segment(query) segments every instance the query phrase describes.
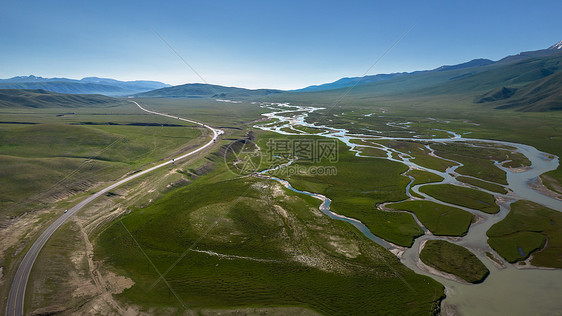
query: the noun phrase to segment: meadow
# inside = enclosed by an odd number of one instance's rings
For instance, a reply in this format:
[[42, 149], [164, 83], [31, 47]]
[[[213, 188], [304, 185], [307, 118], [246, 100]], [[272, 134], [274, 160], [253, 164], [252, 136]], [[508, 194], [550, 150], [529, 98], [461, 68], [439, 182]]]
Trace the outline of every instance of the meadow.
[[161, 121], [155, 125], [143, 125], [147, 122], [126, 123], [134, 118], [128, 117], [124, 123], [116, 123], [122, 117], [108, 116], [103, 118], [114, 124], [104, 122], [83, 124], [81, 115], [76, 115], [73, 121], [67, 119], [58, 121], [47, 118], [45, 123], [35, 118], [28, 118], [33, 124], [0, 124], [0, 175], [0, 198], [4, 217], [14, 217], [37, 207], [91, 188], [103, 182], [114, 180], [130, 172], [178, 153], [203, 141], [205, 131], [187, 126], [172, 124], [168, 121]]
[[415, 214], [425, 227], [431, 231], [434, 235], [455, 236], [463, 236], [466, 234], [473, 219], [473, 215], [463, 210], [429, 201], [425, 201], [407, 201], [389, 204], [388, 207], [393, 209], [407, 211]]
[[[248, 306], [295, 306], [333, 315], [376, 313], [381, 314], [420, 314], [434, 310], [443, 290], [441, 285], [428, 278], [417, 275], [402, 266], [395, 257], [364, 237], [349, 224], [331, 220], [317, 211], [318, 200], [286, 190], [273, 181], [246, 177], [215, 182], [211, 174], [202, 178], [196, 183], [168, 194], [152, 205], [134, 212], [114, 222], [97, 236], [96, 258], [103, 260], [117, 271], [133, 278], [135, 285], [118, 296], [147, 308], [161, 308], [173, 306], [178, 313], [185, 308], [195, 311], [205, 308], [232, 308]], [[158, 272], [168, 272], [164, 278], [177, 297], [172, 296], [167, 286], [162, 280], [152, 287], [158, 279]]]
[[426, 264], [441, 271], [452, 274], [469, 283], [481, 283], [488, 276], [489, 271], [479, 259], [475, 255], [465, 248], [443, 240], [428, 240], [420, 254], [420, 259]]
[[458, 186], [450, 184], [435, 184], [421, 187], [419, 191], [434, 197], [439, 200], [449, 203], [474, 209], [487, 213], [492, 214], [499, 212], [499, 206], [495, 204], [495, 199], [493, 195], [471, 188]]
[[[332, 200], [331, 208], [334, 212], [360, 220], [376, 235], [398, 245], [405, 246], [410, 246], [415, 238], [424, 233], [410, 214], [404, 213], [382, 211], [377, 208], [377, 204], [390, 201], [398, 201], [406, 199], [405, 189], [410, 180], [406, 176], [400, 175], [409, 169], [402, 164], [382, 159], [357, 157], [342, 143], [338, 142], [338, 158], [337, 162], [322, 161], [318, 163], [302, 163], [297, 160], [294, 165], [305, 167], [309, 165], [328, 166], [334, 166], [337, 170], [337, 174], [333, 175], [299, 174], [289, 175], [285, 177], [295, 189], [323, 194]], [[258, 144], [266, 149], [268, 139], [283, 139], [288, 138], [282, 135], [258, 132], [257, 137]], [[308, 137], [313, 140], [318, 137]]]
[[[202, 99], [140, 99], [142, 106], [157, 111], [200, 120], [228, 131], [220, 141], [221, 151], [175, 171], [181, 182], [143, 200], [129, 205], [128, 214], [93, 232], [95, 260], [111, 271], [131, 278], [136, 285], [115, 296], [122, 302], [139, 306], [145, 311], [182, 313], [186, 309], [198, 312], [210, 308], [225, 310], [233, 308], [291, 306], [324, 314], [376, 313], [381, 314], [419, 314], [436, 313], [444, 288], [432, 279], [417, 275], [406, 268], [391, 254], [367, 239], [351, 225], [329, 219], [318, 211], [318, 200], [288, 191], [272, 181], [234, 174], [228, 171], [222, 160], [223, 149], [233, 140], [251, 138], [265, 151], [269, 140], [301, 138], [265, 132], [251, 128], [267, 110], [249, 102], [228, 103]], [[407, 174], [414, 177], [414, 184], [438, 182], [441, 177], [419, 170], [410, 170], [402, 164], [381, 159], [355, 157], [344, 144], [338, 143], [338, 160], [312, 164], [297, 160], [293, 166], [334, 166], [338, 173], [333, 175], [293, 174], [284, 176], [296, 189], [320, 193], [332, 200], [331, 208], [334, 212], [361, 220], [374, 234], [397, 245], [409, 247], [423, 232], [409, 212], [413, 213], [435, 235], [464, 236], [473, 216], [459, 209], [422, 201], [400, 202], [406, 199]], [[11, 121], [42, 124], [5, 124], [6, 135], [24, 140], [29, 135], [50, 135], [45, 132], [33, 132], [34, 127], [52, 129], [57, 136], [78, 133], [84, 137], [65, 137], [57, 150], [51, 152], [30, 140], [26, 146], [5, 146], [4, 152], [39, 159], [83, 159], [94, 154], [99, 158], [91, 169], [92, 174], [100, 175], [99, 168], [114, 176], [111, 166], [119, 166], [118, 171], [133, 170], [195, 145], [201, 131], [174, 125], [178, 122], [135, 112], [134, 105], [123, 104], [109, 109], [104, 114], [88, 109], [73, 109], [65, 114], [61, 110], [39, 109], [34, 113], [11, 109]], [[411, 133], [435, 137], [447, 137], [446, 129], [477, 137], [529, 142], [543, 150], [556, 153], [559, 149], [544, 136], [553, 133], [557, 115], [550, 120], [545, 114], [504, 111], [491, 112], [480, 105], [471, 109], [455, 103], [443, 111], [420, 97], [413, 102], [421, 110], [415, 116], [393, 98], [358, 100], [353, 97], [323, 114], [314, 113], [309, 120], [364, 133], [375, 128], [393, 136], [411, 137]], [[504, 189], [500, 185], [467, 176], [483, 177], [478, 164], [497, 173], [485, 180], [502, 183], [503, 174], [489, 162], [510, 159], [512, 168], [526, 164], [525, 160], [503, 148], [486, 149], [484, 153], [456, 145], [436, 148], [443, 157], [462, 161], [459, 180], [497, 192]], [[491, 213], [499, 211], [492, 195], [469, 188], [449, 185], [427, 185], [420, 190], [441, 200]], [[423, 142], [379, 141], [383, 145], [409, 152], [420, 165], [443, 171], [456, 163], [429, 156]], [[439, 269], [460, 275], [467, 262], [476, 267], [467, 249], [445, 246], [437, 250], [427, 247], [432, 263], [452, 256], [464, 260]], [[506, 260], [513, 249], [512, 234], [538, 234], [519, 228], [490, 237], [490, 243]], [[558, 248], [540, 249], [539, 239], [527, 238], [532, 244], [521, 248], [532, 254], [534, 262], [551, 261]], [[477, 282], [483, 271], [468, 270], [467, 282]], [[526, 128], [537, 127], [530, 136], [515, 129], [516, 121]], [[378, 205], [395, 201], [390, 207], [408, 212], [381, 211]], [[400, 123], [411, 121], [407, 129], [385, 125], [389, 121]], [[545, 229], [540, 235], [555, 241], [554, 233]], [[153, 283], [172, 266], [166, 275], [166, 282]], [[279, 163], [270, 161], [262, 164], [261, 170]], [[309, 104], [324, 106], [320, 97]], [[177, 130], [192, 130], [189, 137]], [[69, 169], [56, 174], [53, 178], [69, 173]], [[554, 172], [548, 185], [558, 178]], [[494, 122], [501, 116], [506, 124]], [[111, 143], [120, 144], [119, 149], [113, 149]], [[21, 128], [19, 136], [12, 131]], [[375, 112], [381, 115], [363, 116]]]
[[511, 204], [511, 210], [505, 219], [491, 227], [487, 233], [489, 243], [503, 258], [512, 263], [524, 260], [532, 256], [530, 262], [532, 265], [545, 267], [562, 268], [562, 259], [560, 256], [562, 249], [562, 214], [558, 211], [552, 210], [528, 201], [521, 200]]

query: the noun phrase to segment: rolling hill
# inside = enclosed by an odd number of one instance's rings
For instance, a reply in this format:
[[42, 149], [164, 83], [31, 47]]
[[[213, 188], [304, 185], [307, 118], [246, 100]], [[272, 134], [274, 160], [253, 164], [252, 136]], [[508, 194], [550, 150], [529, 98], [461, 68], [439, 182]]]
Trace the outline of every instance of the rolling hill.
[[424, 78], [429, 78], [430, 81], [424, 86], [430, 86], [435, 77], [431, 74], [438, 72], [447, 72], [461, 70], [462, 72], [452, 76], [448, 76], [448, 79], [455, 79], [474, 74], [487, 69], [487, 66], [500, 66], [535, 58], [545, 57], [560, 52], [562, 48], [562, 41], [553, 45], [548, 48], [534, 51], [523, 52], [518, 54], [505, 57], [495, 62], [491, 60], [482, 58], [470, 60], [471, 61], [455, 65], [445, 65], [431, 70], [386, 74], [380, 74], [361, 77], [350, 77], [342, 78], [334, 82], [311, 86], [293, 91], [298, 92], [305, 92], [331, 90], [355, 86], [356, 85], [365, 85], [383, 81], [395, 79], [407, 81], [409, 77], [414, 77], [412, 82], [417, 82], [417, 79]]
[[528, 84], [520, 88], [515, 89], [513, 94], [500, 100], [496, 100], [488, 101], [489, 104], [499, 109], [514, 109], [520, 111], [540, 111], [538, 112], [557, 110], [562, 110], [562, 72], [558, 72], [554, 74]]
[[292, 94], [295, 100], [299, 98], [303, 100], [324, 100], [337, 99], [346, 94], [346, 99], [367, 100], [375, 98], [394, 99], [410, 99], [422, 97], [435, 100], [453, 96], [460, 100], [473, 100], [475, 104], [501, 109], [512, 109], [520, 111], [541, 111], [562, 110], [562, 74], [562, 49], [549, 49], [549, 55], [522, 59], [511, 63], [501, 62], [492, 63], [477, 60], [455, 66], [447, 66], [438, 68], [432, 71], [424, 71], [395, 77], [375, 82], [359, 84], [349, 91], [349, 87], [329, 90], [296, 92]]
[[0, 108], [15, 107], [47, 108], [60, 107], [66, 108], [87, 107], [98, 107], [109, 106], [120, 102], [120, 100], [101, 95], [87, 95], [63, 94], [42, 90], [4, 89], [6, 90], [0, 90]]
[[394, 73], [390, 74], [380, 74], [368, 76], [360, 77], [350, 77], [342, 78], [338, 80], [331, 83], [316, 85], [309, 86], [302, 89], [294, 90], [294, 92], [298, 92], [317, 91], [329, 90], [348, 87], [353, 86], [356, 84], [365, 84], [370, 83], [377, 82], [390, 79], [397, 77], [412, 74], [410, 73]]
[[192, 84], [187, 84], [164, 88], [142, 93], [136, 94], [135, 97], [177, 98], [231, 98], [235, 99], [264, 96], [273, 94], [281, 93], [285, 91], [270, 89], [258, 89], [254, 90], [234, 87], [228, 87], [217, 85], [215, 85], [194, 83]]

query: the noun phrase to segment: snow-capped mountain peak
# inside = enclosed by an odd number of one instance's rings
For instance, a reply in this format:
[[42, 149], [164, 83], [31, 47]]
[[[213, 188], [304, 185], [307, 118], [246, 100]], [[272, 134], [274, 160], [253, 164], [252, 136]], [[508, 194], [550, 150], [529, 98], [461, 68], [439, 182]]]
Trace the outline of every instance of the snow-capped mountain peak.
[[559, 41], [559, 42], [555, 44], [550, 47], [549, 48], [549, 49], [558, 50], [562, 49], [562, 41]]

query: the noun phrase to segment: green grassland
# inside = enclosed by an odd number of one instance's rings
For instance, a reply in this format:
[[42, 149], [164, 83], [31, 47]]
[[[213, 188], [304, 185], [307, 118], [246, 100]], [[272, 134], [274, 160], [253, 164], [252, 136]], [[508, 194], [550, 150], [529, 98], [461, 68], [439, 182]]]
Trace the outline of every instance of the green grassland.
[[[562, 157], [562, 129], [562, 111], [534, 112], [522, 112], [511, 109], [495, 109], [486, 103], [473, 103], [474, 98], [490, 90], [493, 86], [476, 88], [481, 85], [473, 81], [474, 87], [462, 87], [463, 80], [448, 80], [462, 74], [463, 70], [429, 74], [406, 80], [394, 79], [371, 85], [360, 85], [349, 92], [343, 100], [336, 102], [348, 89], [343, 89], [310, 93], [286, 94], [270, 97], [285, 102], [289, 101], [297, 104], [323, 106], [328, 108], [311, 114], [309, 121], [346, 128], [352, 126], [354, 130], [370, 129], [379, 130], [392, 137], [396, 133], [412, 137], [411, 132], [418, 134], [428, 134], [436, 129], [454, 131], [466, 137], [507, 141], [531, 145], [542, 151]], [[544, 183], [551, 188], [557, 187], [561, 192], [562, 173], [559, 169], [546, 174], [553, 179]], [[394, 128], [384, 125], [389, 122], [413, 122], [408, 129]], [[422, 87], [427, 87], [438, 83], [437, 90], [425, 93]], [[528, 67], [533, 64], [537, 64], [536, 60], [529, 60], [528, 65], [517, 65], [517, 69]], [[494, 72], [496, 80], [505, 79], [502, 73]], [[510, 70], [511, 80], [522, 75]], [[455, 87], [451, 90], [443, 87], [454, 83]], [[368, 117], [361, 116], [373, 112], [379, 114]], [[463, 71], [475, 76], [474, 69]], [[518, 163], [507, 163], [506, 166], [516, 167]], [[431, 80], [420, 80], [424, 76], [430, 76]], [[464, 172], [479, 171], [475, 168]]]
[[[120, 298], [145, 307], [157, 308], [171, 306], [181, 310], [181, 306], [162, 281], [151, 287], [159, 276], [142, 252], [147, 255], [161, 273], [177, 262], [164, 277], [179, 298], [189, 309], [256, 306], [299, 306], [334, 315], [355, 314], [411, 314], [427, 313], [441, 296], [443, 288], [433, 280], [415, 274], [402, 266], [395, 257], [367, 239], [347, 223], [334, 221], [317, 211], [318, 200], [286, 190], [271, 180], [244, 178], [210, 182], [213, 177], [209, 175], [184, 188], [172, 192], [148, 207], [137, 210], [110, 225], [96, 239], [96, 257], [135, 280], [135, 285], [121, 294]], [[210, 251], [221, 256], [200, 252]]]
[[531, 253], [542, 248], [545, 244], [546, 240], [545, 236], [540, 233], [529, 231], [511, 233], [509, 236], [493, 236], [489, 238], [488, 242], [492, 248], [496, 250], [504, 259], [511, 263], [514, 263], [518, 261], [524, 260], [529, 257]]
[[441, 271], [455, 275], [468, 282], [473, 283], [480, 283], [488, 276], [489, 271], [479, 259], [472, 253], [465, 248], [446, 241], [438, 240], [428, 240], [420, 254], [420, 259], [426, 264]]
[[405, 201], [403, 202], [389, 204], [388, 207], [398, 210], [402, 210], [414, 213], [424, 226], [430, 230], [434, 235], [457, 236], [463, 236], [466, 234], [473, 219], [473, 215], [468, 212], [452, 207], [429, 201]]
[[255, 104], [245, 101], [241, 103], [235, 103], [219, 102], [212, 99], [183, 99], [139, 98], [135, 100], [148, 109], [156, 111], [193, 119], [197, 120], [218, 128], [238, 129], [242, 126], [246, 126], [251, 122], [263, 118], [260, 114], [270, 112], [271, 110], [262, 108]]
[[[331, 208], [334, 212], [360, 220], [376, 235], [398, 245], [405, 246], [410, 246], [415, 238], [424, 233], [410, 214], [404, 213], [385, 212], [377, 209], [377, 204], [389, 201], [399, 201], [407, 198], [405, 188], [409, 181], [407, 177], [400, 174], [407, 171], [407, 167], [402, 164], [381, 159], [357, 157], [342, 143], [338, 141], [339, 151], [338, 161], [333, 163], [326, 161], [310, 164], [296, 162], [293, 166], [297, 167], [320, 166], [334, 166], [337, 170], [337, 174], [332, 175], [299, 174], [283, 176], [295, 189], [323, 194], [332, 200]], [[256, 139], [261, 148], [266, 148], [268, 139], [295, 138], [276, 134], [259, 132]]]
[[412, 161], [422, 167], [444, 172], [449, 167], [457, 165], [456, 163], [449, 161], [444, 160], [436, 157], [429, 156], [430, 150], [426, 148], [424, 143], [417, 142], [413, 141], [392, 140], [388, 141], [377, 141], [377, 143], [380, 143], [386, 146], [397, 150], [406, 154], [408, 154], [414, 157]]
[[412, 187], [419, 184], [438, 182], [442, 181], [443, 179], [442, 177], [430, 172], [425, 171], [416, 169], [410, 169], [407, 173], [407, 175], [414, 177], [414, 181], [411, 183], [410, 188], [410, 194], [416, 197], [421, 198], [423, 197], [414, 192], [411, 188]]
[[407, 175], [409, 175], [415, 178], [415, 179], [411, 185], [413, 186], [415, 185], [427, 183], [439, 182], [443, 180], [444, 179], [440, 176], [433, 173], [421, 170], [413, 169], [412, 169], [407, 172]]
[[421, 187], [420, 191], [445, 202], [470, 208], [482, 211], [486, 213], [493, 214], [499, 212], [499, 208], [495, 203], [494, 196], [487, 193], [473, 189], [449, 184], [437, 184], [435, 185], [429, 185]]
[[[190, 308], [252, 306], [303, 306], [328, 314], [372, 313], [374, 309], [380, 314], [427, 314], [442, 295], [442, 287], [430, 279], [416, 275], [401, 265], [396, 258], [369, 241], [349, 225], [313, 215], [319, 201], [285, 191], [283, 195], [274, 196], [278, 190], [262, 191], [269, 182], [255, 179], [230, 179], [234, 176], [224, 169], [201, 178], [196, 170], [208, 168], [203, 162], [195, 168], [181, 171], [195, 181], [145, 208], [139, 209], [103, 230], [97, 239], [96, 258], [109, 264], [118, 272], [133, 278], [136, 285], [118, 297], [147, 308], [181, 306], [162, 282], [149, 291], [158, 275], [129, 234], [128, 229], [162, 273], [201, 237], [195, 248], [227, 255], [223, 257], [190, 251], [166, 277], [183, 302]], [[359, 86], [338, 104], [333, 103], [342, 95], [342, 91], [268, 96], [261, 100], [320, 106], [328, 108], [312, 114], [308, 120], [367, 134], [367, 129], [382, 131], [386, 135], [400, 137], [450, 137], [444, 130], [451, 130], [473, 138], [497, 139], [533, 145], [543, 151], [562, 156], [562, 112], [530, 113], [492, 109], [489, 104], [472, 103], [475, 96], [491, 89], [472, 79], [475, 86], [469, 94], [453, 85], [448, 93], [426, 92], [422, 90], [433, 82], [449, 80], [450, 74], [441, 73], [412, 82], [417, 93], [404, 93], [396, 82], [384, 83], [385, 91]], [[404, 165], [380, 159], [355, 157], [340, 143], [336, 176], [303, 174], [284, 177], [298, 189], [321, 193], [332, 199], [332, 208], [335, 212], [361, 220], [375, 234], [398, 245], [409, 246], [415, 237], [423, 233], [410, 214], [377, 210], [377, 203], [403, 200], [409, 178], [399, 175], [407, 170]], [[247, 128], [267, 110], [246, 102], [234, 104], [205, 99], [143, 99], [138, 101], [148, 109], [196, 119], [227, 130], [226, 138], [236, 139], [247, 135]], [[95, 109], [1, 109], [4, 121], [54, 124], [175, 122], [141, 112], [132, 104], [124, 104], [99, 111]], [[492, 213], [499, 211], [491, 195], [467, 188], [449, 185], [428, 185], [420, 190], [442, 200]], [[500, 160], [514, 157], [494, 156], [508, 151], [488, 148], [489, 156], [480, 156], [466, 149], [448, 152], [445, 144], [442, 153], [467, 163], [458, 173], [480, 177], [497, 168], [490, 166], [490, 155]], [[509, 236], [525, 233], [549, 239], [546, 249], [533, 253], [533, 264], [555, 267], [560, 248], [553, 230], [525, 231], [522, 222]], [[392, 144], [410, 152], [420, 165], [442, 170], [454, 163], [428, 156], [418, 142]], [[95, 134], [99, 132], [118, 139], [125, 135], [132, 140], [136, 132], [128, 126], [80, 125]], [[92, 173], [108, 164], [131, 167], [131, 162], [112, 157], [95, 163]], [[256, 131], [256, 141], [263, 146], [269, 137], [286, 137]], [[460, 253], [464, 259], [471, 257], [456, 248], [439, 254], [439, 258]], [[425, 219], [438, 231], [444, 229], [437, 218]], [[385, 123], [411, 121], [407, 128], [396, 128]], [[555, 182], [562, 183], [562, 172], [549, 172]], [[151, 148], [149, 133], [138, 141]], [[504, 235], [489, 238], [505, 239], [504, 248], [514, 243]], [[550, 218], [558, 228], [559, 218], [540, 215], [540, 220]], [[53, 178], [73, 170], [73, 166], [58, 172]], [[516, 168], [521, 157], [505, 165]], [[498, 172], [492, 180], [501, 183], [502, 175]], [[412, 176], [419, 182], [428, 175]], [[375, 111], [381, 115], [362, 116]], [[539, 245], [536, 240], [526, 250]], [[466, 263], [452, 260], [459, 267]], [[411, 287], [406, 286], [398, 277], [402, 277]], [[217, 224], [207, 233], [217, 218]], [[161, 128], [152, 126], [146, 130]], [[163, 127], [171, 130], [179, 127]]]
[[558, 212], [525, 200], [521, 200], [511, 204], [511, 210], [505, 219], [491, 227], [487, 232], [488, 242], [503, 258], [510, 262], [515, 262], [526, 259], [532, 254], [531, 264], [546, 267], [562, 268], [562, 214]]
[[488, 182], [473, 178], [465, 176], [459, 176], [455, 178], [459, 181], [478, 187], [494, 192], [504, 194], [508, 191], [503, 187], [497, 184]]
[[437, 155], [445, 158], [455, 160], [464, 165], [455, 170], [459, 173], [476, 177], [485, 180], [507, 185], [505, 172], [495, 166], [493, 161], [500, 161], [511, 160], [505, 165], [515, 167], [526, 166], [530, 163], [524, 156], [518, 153], [513, 153], [495, 148], [487, 148], [482, 146], [474, 147], [467, 144], [451, 143], [445, 144], [436, 144], [432, 145]]
[[[53, 201], [63, 199], [78, 192], [82, 192], [108, 180], [114, 180], [126, 174], [163, 159], [167, 159], [201, 143], [208, 131], [199, 127], [193, 128], [192, 124], [143, 112], [134, 104], [125, 100], [106, 98], [113, 101], [110, 105], [94, 107], [85, 106], [75, 107], [61, 107], [54, 101], [44, 104], [39, 108], [4, 107], [0, 109], [2, 120], [0, 124], [0, 149], [1, 175], [0, 204], [2, 211], [2, 221], [27, 211], [43, 207]], [[232, 104], [210, 100], [173, 100], [144, 98], [139, 101], [143, 106], [162, 112], [203, 121], [223, 128], [226, 132], [225, 137], [242, 138], [248, 132], [240, 127], [259, 117], [265, 110], [249, 103]]]
[[178, 152], [185, 146], [195, 146], [202, 134], [201, 130], [183, 126], [141, 126], [119, 125], [77, 125], [48, 123], [27, 125], [17, 124], [1, 124], [0, 129], [0, 160], [2, 164], [0, 181], [1, 185], [0, 196], [4, 216], [15, 216], [41, 202], [45, 202], [84, 190], [99, 182], [116, 179], [129, 172]]
[[384, 150], [376, 148], [370, 147], [356, 147], [356, 149], [360, 150], [360, 154], [363, 156], [376, 157], [387, 157], [387, 153]]

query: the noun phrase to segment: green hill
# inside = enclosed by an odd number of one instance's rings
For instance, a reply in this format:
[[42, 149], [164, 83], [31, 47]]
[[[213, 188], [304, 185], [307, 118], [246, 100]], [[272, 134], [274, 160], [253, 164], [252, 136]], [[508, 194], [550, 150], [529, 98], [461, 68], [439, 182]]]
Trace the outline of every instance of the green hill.
[[562, 110], [562, 72], [558, 72], [541, 80], [533, 82], [518, 89], [516, 93], [510, 98], [504, 102], [497, 102], [498, 106], [495, 107], [499, 109], [512, 108], [521, 111], [541, 111]]
[[371, 83], [360, 84], [350, 90], [349, 87], [331, 90], [321, 91], [291, 93], [290, 98], [294, 100], [322, 100], [326, 102], [333, 102], [345, 95], [344, 103], [379, 99], [390, 100], [404, 100], [422, 97], [437, 100], [453, 96], [459, 100], [474, 100], [474, 105], [479, 104], [501, 109], [510, 108], [522, 111], [546, 111], [562, 109], [561, 97], [562, 67], [562, 51], [545, 57], [529, 58], [509, 64], [501, 63], [442, 71], [422, 72]]
[[164, 88], [154, 90], [137, 94], [136, 97], [178, 98], [243, 98], [269, 95], [284, 92], [280, 90], [268, 89], [258, 89], [254, 90], [234, 87], [226, 87], [218, 85], [202, 84], [197, 83], [193, 84], [187, 84]]
[[43, 108], [62, 107], [66, 108], [87, 107], [102, 107], [115, 104], [121, 101], [117, 99], [101, 95], [90, 95], [68, 94], [63, 94], [41, 90], [9, 89], [0, 90], [0, 107], [20, 107]]

